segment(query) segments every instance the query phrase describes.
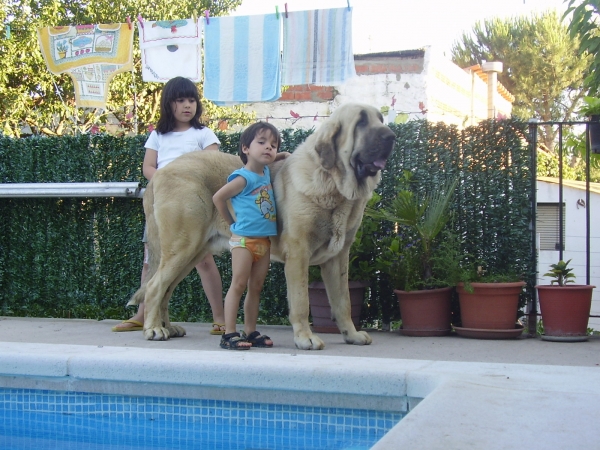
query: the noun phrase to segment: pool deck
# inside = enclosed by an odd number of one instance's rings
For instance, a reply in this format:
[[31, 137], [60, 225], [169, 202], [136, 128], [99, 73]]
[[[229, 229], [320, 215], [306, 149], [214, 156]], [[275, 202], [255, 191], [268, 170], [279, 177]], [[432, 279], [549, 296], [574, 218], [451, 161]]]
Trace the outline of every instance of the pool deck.
[[162, 342], [146, 341], [140, 332], [114, 333], [109, 329], [119, 321], [106, 321], [0, 317], [0, 387], [69, 390], [129, 395], [171, 396], [411, 411], [408, 415], [372, 448], [377, 450], [406, 448], [431, 449], [562, 449], [579, 448], [600, 449], [600, 427], [596, 416], [600, 411], [600, 337], [594, 336], [587, 341], [574, 343], [550, 342], [524, 337], [507, 340], [478, 340], [453, 336], [430, 338], [405, 337], [395, 332], [369, 331], [374, 341], [368, 346], [345, 345], [339, 334], [320, 334], [327, 347], [321, 351], [303, 351], [295, 349], [291, 326], [261, 326], [259, 330], [273, 338], [276, 347], [239, 352], [222, 350], [218, 347], [219, 337], [209, 335], [210, 324], [184, 323], [188, 336]]

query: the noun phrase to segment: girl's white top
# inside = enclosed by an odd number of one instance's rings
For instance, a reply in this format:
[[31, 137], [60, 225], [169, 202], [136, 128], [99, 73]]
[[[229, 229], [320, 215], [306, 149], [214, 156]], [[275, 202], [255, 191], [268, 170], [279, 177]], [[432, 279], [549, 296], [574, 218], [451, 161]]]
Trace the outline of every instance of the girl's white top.
[[197, 129], [193, 127], [183, 132], [171, 132], [163, 134], [159, 133], [155, 130], [151, 133], [145, 144], [145, 148], [153, 149], [158, 152], [157, 161], [157, 170], [163, 167], [178, 157], [182, 155], [193, 151], [202, 150], [215, 143], [219, 145], [221, 144], [214, 132], [207, 127], [201, 129]]

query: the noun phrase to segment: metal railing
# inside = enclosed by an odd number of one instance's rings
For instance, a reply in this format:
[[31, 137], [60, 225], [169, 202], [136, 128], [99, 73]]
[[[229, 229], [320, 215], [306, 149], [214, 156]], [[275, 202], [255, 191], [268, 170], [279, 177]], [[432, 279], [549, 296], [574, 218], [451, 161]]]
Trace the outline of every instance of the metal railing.
[[139, 182], [102, 182], [80, 183], [8, 183], [0, 184], [0, 198], [32, 198], [55, 197], [119, 197], [142, 198], [145, 189], [142, 189]]

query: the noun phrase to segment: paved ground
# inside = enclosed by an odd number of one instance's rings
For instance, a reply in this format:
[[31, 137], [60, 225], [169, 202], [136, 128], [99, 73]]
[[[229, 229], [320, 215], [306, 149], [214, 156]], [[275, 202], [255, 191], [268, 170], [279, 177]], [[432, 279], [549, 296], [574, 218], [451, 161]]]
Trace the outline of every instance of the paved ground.
[[346, 346], [339, 334], [320, 334], [327, 346], [323, 351], [300, 351], [295, 348], [291, 327], [265, 326], [259, 329], [273, 338], [276, 347], [239, 352], [222, 350], [218, 347], [219, 337], [210, 335], [210, 324], [186, 323], [188, 336], [163, 342], [146, 341], [140, 332], [114, 333], [109, 329], [118, 321], [14, 318], [0, 317], [0, 387], [61, 390], [115, 394], [196, 398], [305, 405], [402, 411], [410, 413], [373, 446], [373, 450], [396, 450], [400, 448], [431, 450], [495, 450], [599, 448], [600, 432], [596, 419], [600, 402], [600, 338], [595, 336], [584, 342], [572, 343], [550, 342], [524, 337], [508, 340], [479, 340], [460, 337], [412, 338], [389, 332], [370, 331], [374, 343], [369, 346]]
[[[368, 331], [374, 340], [370, 346], [354, 346], [345, 344], [340, 334], [318, 334], [327, 343], [323, 351], [302, 351], [295, 348], [291, 326], [262, 326], [258, 330], [274, 339], [275, 347], [271, 349], [252, 349], [253, 352], [328, 356], [361, 357], [468, 362], [551, 365], [600, 367], [600, 336], [592, 336], [587, 342], [569, 343], [543, 341], [539, 338], [522, 337], [517, 339], [495, 340], [470, 339], [453, 335], [445, 337], [425, 338], [405, 337], [396, 332]], [[196, 323], [183, 324], [187, 331], [187, 336], [162, 342], [145, 340], [141, 332], [112, 332], [111, 327], [120, 322], [113, 320], [100, 321], [73, 319], [51, 319], [0, 317], [0, 342], [57, 344], [126, 347], [135, 348], [221, 351], [218, 346], [220, 337], [209, 335], [210, 324]]]

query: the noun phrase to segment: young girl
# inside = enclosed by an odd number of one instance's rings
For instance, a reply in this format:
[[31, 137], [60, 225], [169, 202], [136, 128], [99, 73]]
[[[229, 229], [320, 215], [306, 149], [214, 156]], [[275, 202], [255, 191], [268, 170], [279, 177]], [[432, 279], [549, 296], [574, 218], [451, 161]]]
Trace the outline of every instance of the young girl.
[[[269, 237], [277, 234], [275, 205], [268, 164], [276, 160], [277, 153], [281, 140], [278, 130], [271, 124], [264, 122], [257, 122], [246, 129], [240, 137], [240, 158], [244, 164], [244, 168], [234, 171], [228, 178], [228, 183], [213, 195], [213, 201], [220, 214], [230, 226], [232, 236], [230, 241], [232, 264], [232, 282], [225, 298], [225, 332], [219, 345], [224, 349], [247, 350], [251, 347], [272, 347], [274, 342], [268, 337], [255, 330], [259, 311], [260, 294], [270, 263], [270, 242]], [[236, 323], [240, 300], [247, 287], [247, 292], [244, 302], [244, 330], [241, 337], [236, 330]], [[231, 199], [235, 220], [230, 213], [226, 202]], [[288, 155], [279, 154], [284, 157]]]
[[[213, 131], [203, 125], [200, 121], [202, 113], [202, 108], [197, 88], [193, 82], [186, 78], [177, 77], [168, 81], [163, 88], [160, 105], [161, 110], [159, 119], [156, 129], [151, 134], [145, 144], [146, 151], [143, 163], [143, 174], [149, 181], [156, 171], [165, 166], [179, 156], [192, 151], [201, 150], [219, 150], [220, 142]], [[213, 327], [210, 334], [223, 334], [225, 330], [224, 315], [222, 296], [222, 284], [219, 272], [212, 255], [207, 255], [196, 267], [201, 279], [202, 285], [211, 305], [213, 317]], [[114, 327], [112, 331], [130, 331], [142, 329], [144, 317], [144, 304], [141, 303], [136, 314], [130, 319]], [[145, 278], [148, 270], [148, 250], [146, 242], [146, 230], [144, 230], [144, 262], [142, 274], [142, 283]]]

